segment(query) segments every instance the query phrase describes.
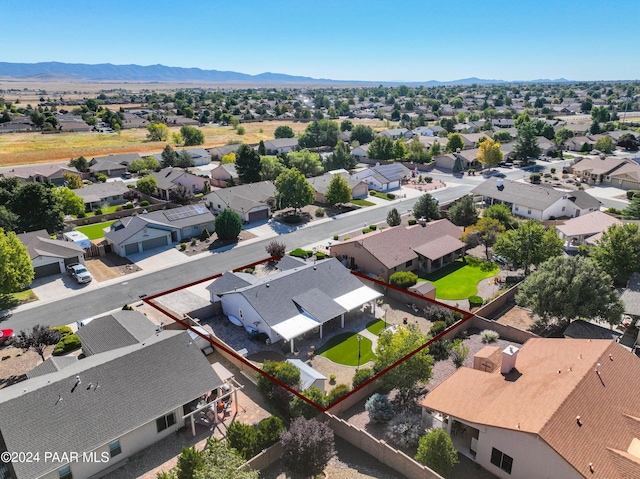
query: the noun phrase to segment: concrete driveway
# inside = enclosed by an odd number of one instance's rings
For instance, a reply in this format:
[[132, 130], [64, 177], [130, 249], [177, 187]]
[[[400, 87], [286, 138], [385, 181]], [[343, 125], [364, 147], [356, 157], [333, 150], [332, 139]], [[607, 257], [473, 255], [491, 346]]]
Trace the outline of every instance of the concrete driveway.
[[79, 284], [70, 276], [66, 274], [60, 274], [45, 277], [34, 280], [31, 285], [31, 289], [38, 298], [40, 302], [52, 301], [75, 295], [79, 293], [99, 288], [101, 284], [94, 279], [91, 283], [85, 284]]

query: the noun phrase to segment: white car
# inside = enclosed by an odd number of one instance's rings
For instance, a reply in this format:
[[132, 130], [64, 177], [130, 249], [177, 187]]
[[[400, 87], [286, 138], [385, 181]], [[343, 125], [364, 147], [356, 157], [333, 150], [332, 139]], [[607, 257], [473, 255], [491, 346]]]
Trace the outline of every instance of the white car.
[[90, 272], [86, 269], [84, 265], [80, 264], [73, 264], [67, 266], [67, 272], [75, 279], [78, 284], [83, 284], [91, 282], [93, 278]]

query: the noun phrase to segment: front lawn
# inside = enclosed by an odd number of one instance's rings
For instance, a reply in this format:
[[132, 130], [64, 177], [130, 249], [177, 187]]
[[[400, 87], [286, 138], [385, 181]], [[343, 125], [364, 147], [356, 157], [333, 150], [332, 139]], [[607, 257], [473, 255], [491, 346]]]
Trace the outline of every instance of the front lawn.
[[[114, 206], [110, 206], [106, 209], [102, 209], [102, 214], [106, 214], [115, 212], [121, 205], [112, 205]], [[95, 211], [85, 212], [86, 218], [95, 216]]]
[[380, 319], [376, 319], [366, 324], [366, 329], [373, 334], [377, 336], [379, 336], [382, 331], [387, 325], [389, 324], [384, 321]]
[[499, 270], [498, 266], [488, 261], [466, 256], [466, 262], [460, 259], [451, 264], [432, 273], [419, 278], [419, 281], [429, 281], [436, 286], [436, 298], [448, 300], [457, 300], [464, 299], [477, 294], [477, 283], [483, 279], [488, 278], [497, 274]]
[[13, 298], [20, 304], [22, 304], [38, 300], [38, 298], [34, 292], [30, 288], [19, 292], [12, 293]]
[[366, 200], [360, 199], [353, 199], [349, 202], [351, 203], [360, 206], [365, 207], [369, 206], [373, 206], [376, 204], [374, 203]]
[[[323, 345], [317, 349], [315, 354], [323, 356], [335, 363], [350, 366], [358, 366], [358, 334], [353, 332], [340, 334], [330, 339]], [[372, 350], [372, 341], [365, 337], [361, 337], [360, 346], [360, 351], [361, 355], [359, 364], [362, 365], [376, 358]]]
[[104, 238], [104, 233], [103, 229], [108, 227], [112, 224], [118, 220], [112, 220], [85, 226], [77, 227], [76, 230], [86, 235], [90, 240], [99, 239]]

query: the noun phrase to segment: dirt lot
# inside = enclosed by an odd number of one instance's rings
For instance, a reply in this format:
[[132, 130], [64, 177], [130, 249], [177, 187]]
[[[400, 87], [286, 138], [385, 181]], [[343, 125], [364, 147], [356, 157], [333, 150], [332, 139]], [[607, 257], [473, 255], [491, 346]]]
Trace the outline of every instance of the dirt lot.
[[126, 258], [123, 258], [113, 253], [109, 253], [103, 257], [91, 258], [84, 261], [87, 268], [92, 274], [95, 279], [100, 282], [142, 270], [139, 267]]
[[[183, 253], [188, 256], [192, 256], [198, 254], [208, 251], [211, 244], [217, 241], [217, 236], [214, 232], [207, 241], [201, 241], [198, 239], [193, 239], [186, 242], [187, 246], [185, 250], [179, 250]], [[256, 238], [257, 236], [245, 230], [241, 230], [240, 234], [238, 238], [240, 242], [245, 241], [249, 239]], [[224, 244], [220, 242], [220, 247], [224, 246]], [[195, 241], [195, 244], [192, 243]]]
[[[0, 349], [0, 388], [10, 386], [26, 379], [26, 373], [34, 368], [43, 361], [38, 354], [32, 351], [24, 352], [20, 349], [9, 346], [5, 346]], [[50, 346], [45, 349], [45, 357], [47, 358], [51, 356], [54, 346]]]

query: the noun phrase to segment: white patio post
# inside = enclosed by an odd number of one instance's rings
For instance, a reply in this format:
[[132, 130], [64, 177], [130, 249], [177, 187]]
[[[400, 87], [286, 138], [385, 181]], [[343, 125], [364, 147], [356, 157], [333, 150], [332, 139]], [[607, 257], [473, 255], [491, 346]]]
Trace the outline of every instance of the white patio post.
[[341, 328], [344, 328], [344, 313], [342, 313], [341, 316]]
[[290, 351], [292, 355], [294, 351], [294, 338], [291, 338], [290, 343]]

